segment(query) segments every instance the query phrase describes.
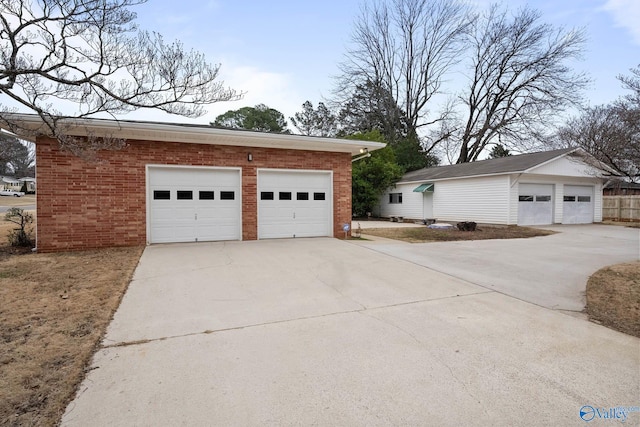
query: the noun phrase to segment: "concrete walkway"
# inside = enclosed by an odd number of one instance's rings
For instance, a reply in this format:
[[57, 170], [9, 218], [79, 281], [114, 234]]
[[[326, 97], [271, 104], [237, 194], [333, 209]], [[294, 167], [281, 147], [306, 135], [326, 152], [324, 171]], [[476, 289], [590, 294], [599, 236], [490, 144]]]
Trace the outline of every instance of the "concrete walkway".
[[[640, 340], [591, 323], [509, 297], [412, 263], [343, 240], [323, 238], [147, 246], [128, 290], [75, 400], [69, 405], [62, 421], [63, 426], [157, 426], [404, 425], [473, 426], [585, 425], [579, 414], [584, 405], [603, 407], [640, 404]], [[628, 415], [627, 425], [640, 423], [640, 412]]]

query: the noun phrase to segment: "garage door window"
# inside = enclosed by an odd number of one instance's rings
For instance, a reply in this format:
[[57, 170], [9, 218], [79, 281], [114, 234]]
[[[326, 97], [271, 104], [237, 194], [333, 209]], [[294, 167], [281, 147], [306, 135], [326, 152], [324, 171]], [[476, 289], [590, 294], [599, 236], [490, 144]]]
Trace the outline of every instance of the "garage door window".
[[589, 196], [578, 196], [577, 199], [578, 202], [591, 202], [591, 197]]
[[324, 201], [325, 199], [325, 193], [323, 192], [314, 192], [314, 200], [319, 201]]
[[274, 200], [274, 192], [261, 192], [261, 200]]
[[153, 196], [154, 200], [170, 200], [170, 191], [166, 190], [156, 190], [153, 192]]
[[221, 191], [220, 194], [220, 199], [223, 200], [234, 200], [235, 198], [235, 192], [233, 191]]
[[279, 192], [279, 200], [292, 200], [292, 193], [290, 192]]
[[214, 191], [199, 191], [199, 200], [214, 200]]
[[180, 200], [192, 200], [193, 198], [193, 193], [192, 191], [188, 191], [180, 190], [178, 191], [177, 192], [177, 199]]
[[526, 195], [520, 195], [519, 197], [519, 201], [522, 202], [533, 202], [534, 200], [534, 196]]
[[309, 200], [309, 193], [307, 192], [297, 192], [297, 200]]
[[563, 201], [566, 202], [574, 202], [576, 201], [576, 197], [574, 196], [564, 196]]
[[536, 201], [539, 202], [549, 202], [551, 200], [551, 196], [547, 195], [542, 195], [544, 196], [536, 196]]

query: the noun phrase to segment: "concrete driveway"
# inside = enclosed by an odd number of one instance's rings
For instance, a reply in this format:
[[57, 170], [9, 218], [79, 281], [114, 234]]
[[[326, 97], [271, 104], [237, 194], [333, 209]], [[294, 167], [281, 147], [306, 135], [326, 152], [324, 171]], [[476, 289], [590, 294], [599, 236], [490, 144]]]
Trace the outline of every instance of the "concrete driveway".
[[559, 232], [552, 236], [524, 239], [488, 240], [411, 244], [393, 240], [376, 238], [360, 243], [373, 250], [415, 263], [514, 297], [549, 308], [581, 313], [586, 304], [585, 293], [587, 280], [593, 273], [603, 267], [618, 263], [640, 260], [640, 230], [626, 227], [592, 224], [587, 225], [556, 225], [543, 228]]
[[[585, 404], [600, 408], [640, 405], [640, 340], [583, 320], [525, 302], [451, 276], [349, 242], [324, 238], [147, 246], [129, 288], [75, 400], [68, 407], [61, 423], [66, 426], [131, 426], [368, 425], [495, 425], [585, 425], [579, 414]], [[627, 413], [629, 426], [640, 422], [640, 413]]]

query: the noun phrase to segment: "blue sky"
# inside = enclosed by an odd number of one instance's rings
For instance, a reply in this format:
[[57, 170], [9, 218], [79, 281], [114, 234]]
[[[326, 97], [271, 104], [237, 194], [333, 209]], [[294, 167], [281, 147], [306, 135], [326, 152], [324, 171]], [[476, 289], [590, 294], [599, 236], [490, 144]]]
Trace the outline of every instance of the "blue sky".
[[[209, 61], [222, 64], [221, 77], [230, 87], [247, 92], [243, 100], [212, 105], [208, 109], [209, 113], [194, 122], [207, 123], [226, 110], [263, 103], [279, 110], [288, 117], [294, 114], [305, 100], [311, 100], [315, 104], [331, 94], [333, 78], [338, 72], [337, 65], [341, 60], [349, 44], [353, 21], [359, 12], [361, 2], [356, 0], [288, 1], [228, 0], [152, 0], [136, 8], [141, 28], [159, 32], [168, 40], [179, 39], [186, 46], [205, 53]], [[542, 12], [544, 21], [557, 26], [586, 28], [588, 40], [584, 60], [574, 64], [577, 70], [589, 72], [594, 82], [586, 96], [593, 105], [611, 101], [624, 92], [615, 77], [640, 63], [640, 0], [511, 0], [507, 2], [512, 9], [526, 4]], [[130, 114], [125, 118], [182, 122], [191, 120], [154, 111], [139, 111]], [[490, 4], [489, 0], [467, 0], [475, 7], [481, 9]], [[449, 78], [454, 82], [462, 76], [453, 74]]]

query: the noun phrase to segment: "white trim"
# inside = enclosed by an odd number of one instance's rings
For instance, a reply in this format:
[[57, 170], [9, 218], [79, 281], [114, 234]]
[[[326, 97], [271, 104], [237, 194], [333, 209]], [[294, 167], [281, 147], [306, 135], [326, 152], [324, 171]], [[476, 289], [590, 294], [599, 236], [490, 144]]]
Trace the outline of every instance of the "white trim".
[[243, 232], [243, 194], [242, 171], [242, 167], [226, 167], [208, 166], [186, 165], [147, 164], [145, 166], [145, 193], [146, 215], [145, 219], [146, 225], [146, 244], [150, 246], [150, 227], [150, 218], [151, 208], [149, 187], [150, 181], [150, 169], [188, 169], [193, 170], [197, 169], [212, 170], [218, 170], [237, 171], [239, 175], [239, 192], [240, 190], [239, 198], [240, 228], [239, 232], [240, 240], [242, 240]]
[[[170, 123], [82, 118], [84, 119], [64, 119], [59, 122], [61, 126], [68, 126], [64, 132], [76, 136], [85, 136], [90, 133], [97, 134], [105, 134], [113, 137], [134, 140], [157, 141], [202, 144], [288, 149], [297, 150], [349, 153], [353, 155], [359, 154], [363, 148], [372, 151], [383, 148], [386, 144], [378, 142], [286, 134], [281, 134], [241, 130], [220, 129], [205, 125], [195, 125]], [[28, 131], [49, 135], [39, 116], [27, 114], [5, 114], [0, 122], [0, 128], [12, 131], [6, 122], [16, 123]], [[24, 131], [24, 135], [17, 135], [21, 138], [36, 142], [34, 136]]]
[[329, 208], [328, 223], [329, 237], [333, 237], [335, 232], [334, 227], [334, 170], [314, 169], [297, 169], [275, 168], [256, 168], [256, 235], [258, 240], [261, 240], [259, 226], [260, 220], [259, 216], [260, 190], [260, 172], [291, 173], [295, 173], [306, 174], [304, 173], [327, 174], [329, 177], [329, 189], [330, 193], [328, 196]]

